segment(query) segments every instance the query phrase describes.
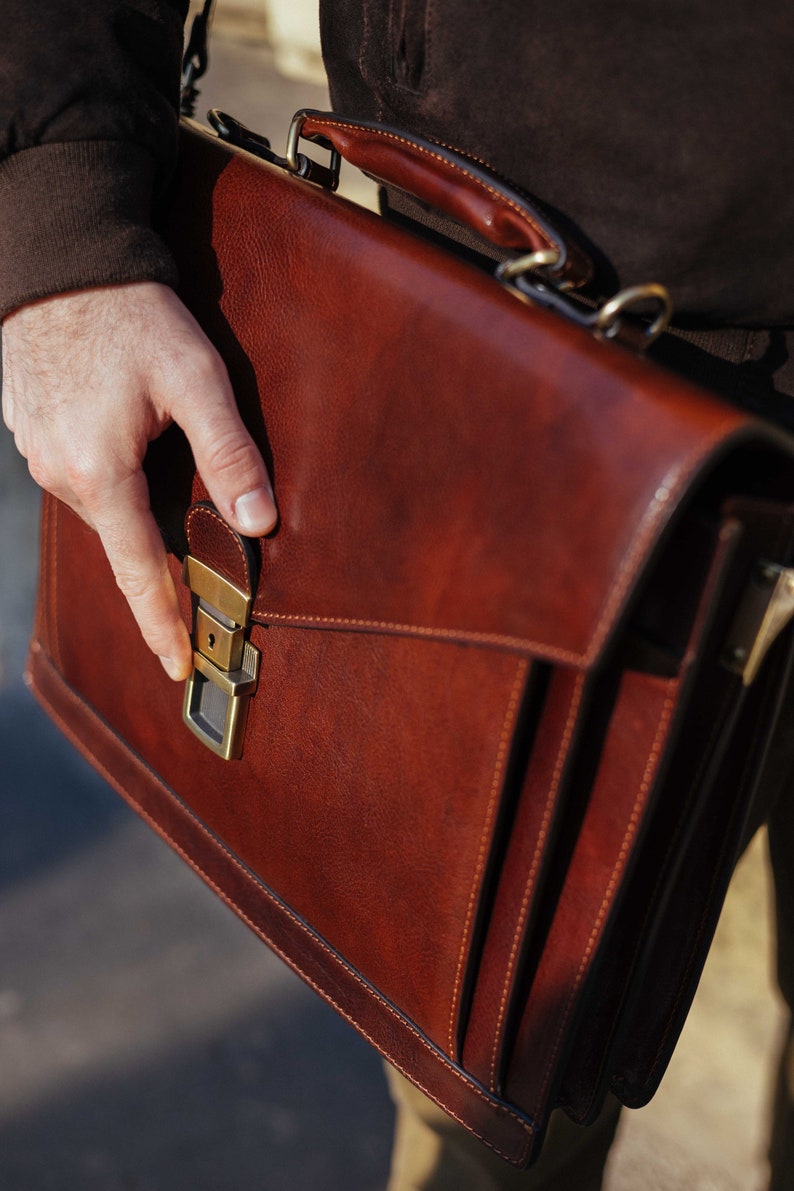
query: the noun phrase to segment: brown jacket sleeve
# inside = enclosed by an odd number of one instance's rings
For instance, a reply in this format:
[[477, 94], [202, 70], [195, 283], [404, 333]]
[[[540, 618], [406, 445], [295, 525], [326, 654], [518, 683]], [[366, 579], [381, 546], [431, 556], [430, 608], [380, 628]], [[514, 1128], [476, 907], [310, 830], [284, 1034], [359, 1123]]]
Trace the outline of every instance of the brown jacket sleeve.
[[140, 280], [175, 282], [175, 267], [167, 247], [152, 228], [171, 175], [176, 149], [179, 72], [187, 0], [21, 0], [0, 0], [0, 317], [24, 303], [46, 295], [90, 286]]

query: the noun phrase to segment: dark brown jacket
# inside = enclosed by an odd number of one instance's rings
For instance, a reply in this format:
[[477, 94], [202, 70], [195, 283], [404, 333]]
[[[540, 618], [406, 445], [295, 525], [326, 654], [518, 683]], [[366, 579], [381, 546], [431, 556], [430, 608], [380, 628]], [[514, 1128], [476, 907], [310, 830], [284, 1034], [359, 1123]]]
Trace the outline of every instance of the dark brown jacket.
[[172, 256], [151, 226], [172, 171], [176, 143], [178, 87], [183, 25], [189, 0], [0, 0], [0, 316], [35, 297], [93, 285], [147, 279], [175, 282]]
[[[671, 286], [679, 314], [699, 321], [751, 325], [794, 324], [794, 13], [789, 0], [690, 0], [677, 6], [642, 4], [629, 0], [489, 0], [326, 0], [321, 17], [334, 105], [353, 115], [382, 118], [457, 145], [485, 159], [574, 222], [602, 260], [603, 289], [653, 278]], [[42, 294], [93, 284], [138, 279], [175, 280], [170, 256], [151, 226], [170, 177], [175, 141], [178, 68], [185, 0], [0, 0], [3, 34], [0, 43], [0, 314]]]
[[401, 125], [466, 149], [571, 218], [612, 269], [604, 269], [602, 289], [655, 279], [669, 286], [679, 314], [713, 322], [751, 325], [794, 324], [794, 10], [791, 0], [685, 0], [671, 5], [628, 0], [343, 0], [328, 0], [322, 20], [335, 107]]

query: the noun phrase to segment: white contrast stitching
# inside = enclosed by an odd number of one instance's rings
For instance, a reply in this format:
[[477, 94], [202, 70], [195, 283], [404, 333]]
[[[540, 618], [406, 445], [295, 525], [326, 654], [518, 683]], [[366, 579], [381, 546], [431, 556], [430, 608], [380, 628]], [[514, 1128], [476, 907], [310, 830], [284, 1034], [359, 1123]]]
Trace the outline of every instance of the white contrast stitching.
[[[409, 139], [381, 129], [364, 129], [365, 133], [391, 140], [404, 145], [438, 161], [444, 166], [455, 170], [510, 208], [540, 236], [543, 242], [557, 249], [558, 247], [543, 228], [517, 203], [502, 192], [456, 162]], [[351, 126], [335, 121], [314, 117], [306, 123], [314, 122], [324, 128], [337, 128], [344, 132], [349, 131]], [[357, 131], [353, 125], [353, 132]]]
[[[554, 1066], [578, 991], [592, 955], [594, 946], [617, 887], [618, 879], [626, 863], [630, 843], [637, 830], [640, 809], [647, 795], [658, 760], [660, 747], [668, 726], [676, 698], [671, 693], [664, 701], [657, 728], [634, 805], [626, 828], [620, 850], [607, 885], [578, 970], [568, 997], [552, 1051], [544, 1075], [544, 1081], [536, 1105], [542, 1104], [550, 1082]], [[667, 691], [673, 691], [678, 685], [678, 679], [672, 679], [665, 684]]]
[[495, 1032], [490, 1077], [492, 1090], [496, 1089], [496, 1071], [510, 986], [528, 909], [540, 861], [543, 851], [549, 822], [560, 784], [566, 756], [581, 702], [585, 677], [583, 673], [577, 676], [571, 700], [569, 712], [554, 769], [549, 792], [521, 906], [507, 968]]
[[522, 660], [518, 665], [512, 686], [499, 740], [490, 790], [490, 795], [486, 811], [464, 925], [457, 965], [450, 1012], [448, 1043], [449, 1054], [455, 1057], [455, 1027], [464, 965], [472, 920], [487, 851], [487, 846], [508, 749], [509, 740], [517, 711], [520, 692], [528, 667], [528, 661]]
[[214, 510], [207, 507], [197, 506], [192, 506], [187, 515], [185, 533], [190, 541], [190, 527], [193, 517], [200, 515], [209, 516], [216, 520], [228, 533], [234, 542], [241, 557], [249, 593], [251, 594], [251, 577], [245, 552], [235, 532], [223, 518]]

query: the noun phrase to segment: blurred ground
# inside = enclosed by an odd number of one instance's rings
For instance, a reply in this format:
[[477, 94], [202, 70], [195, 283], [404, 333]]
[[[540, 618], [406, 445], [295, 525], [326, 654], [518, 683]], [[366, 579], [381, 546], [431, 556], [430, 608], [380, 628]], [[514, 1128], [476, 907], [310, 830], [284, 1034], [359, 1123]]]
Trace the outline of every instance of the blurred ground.
[[[7, 434], [0, 428], [0, 1179], [0, 1191], [321, 1191], [383, 1191], [388, 1165], [391, 1112], [377, 1057], [245, 929], [74, 754], [35, 706], [19, 679], [31, 616], [35, 573], [36, 494]], [[763, 844], [757, 841], [738, 871], [709, 965], [678, 1052], [656, 1100], [640, 1113], [626, 1113], [608, 1177], [607, 1191], [760, 1191], [764, 1184], [764, 1125], [767, 1079], [780, 1014], [769, 980], [769, 910]], [[218, 19], [211, 70], [200, 107], [221, 106], [281, 144], [292, 110], [326, 103], [322, 89], [276, 76], [261, 26], [239, 15]]]

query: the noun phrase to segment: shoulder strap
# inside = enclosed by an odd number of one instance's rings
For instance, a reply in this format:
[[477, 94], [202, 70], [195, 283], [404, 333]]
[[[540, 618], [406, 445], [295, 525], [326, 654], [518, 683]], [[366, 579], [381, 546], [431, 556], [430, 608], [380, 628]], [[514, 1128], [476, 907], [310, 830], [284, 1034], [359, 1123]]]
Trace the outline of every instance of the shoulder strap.
[[204, 0], [203, 7], [193, 20], [191, 31], [183, 59], [180, 98], [180, 112], [182, 116], [193, 117], [195, 112], [195, 106], [199, 93], [194, 84], [206, 71], [208, 63], [208, 40], [214, 4], [214, 0]]

